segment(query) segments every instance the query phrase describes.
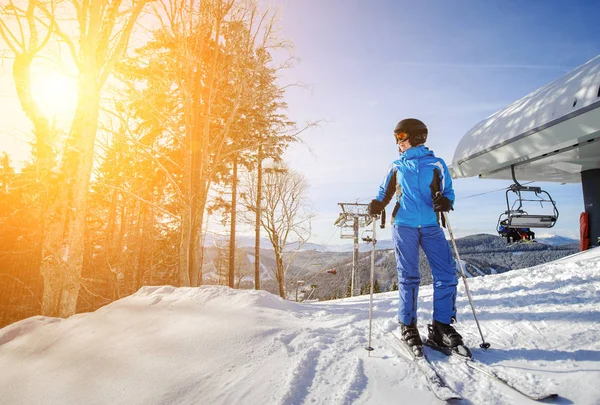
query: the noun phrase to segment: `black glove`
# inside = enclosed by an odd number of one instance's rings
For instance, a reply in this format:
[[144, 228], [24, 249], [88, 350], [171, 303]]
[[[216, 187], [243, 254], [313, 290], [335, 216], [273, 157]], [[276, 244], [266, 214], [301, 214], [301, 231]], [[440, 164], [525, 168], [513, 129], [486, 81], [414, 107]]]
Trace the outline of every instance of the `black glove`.
[[376, 199], [374, 199], [368, 204], [367, 213], [372, 216], [376, 216], [380, 214], [384, 209], [385, 207], [383, 203]]
[[452, 203], [448, 198], [444, 196], [441, 193], [436, 195], [433, 199], [433, 208], [435, 212], [448, 212], [453, 209]]

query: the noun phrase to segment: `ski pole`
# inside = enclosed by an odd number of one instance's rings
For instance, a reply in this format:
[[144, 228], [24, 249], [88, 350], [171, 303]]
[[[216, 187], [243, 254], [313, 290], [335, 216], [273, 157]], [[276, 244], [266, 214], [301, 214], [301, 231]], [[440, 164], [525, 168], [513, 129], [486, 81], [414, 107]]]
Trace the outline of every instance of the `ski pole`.
[[[373, 304], [374, 282], [375, 253], [376, 237], [376, 215], [373, 219], [373, 227], [372, 234], [373, 232], [372, 243], [371, 265], [370, 284], [370, 296], [369, 319], [369, 332], [368, 345], [366, 348], [369, 352], [374, 350], [371, 345], [372, 327], [372, 312]], [[381, 214], [381, 222], [380, 227], [385, 229], [386, 213], [384, 209]]]
[[457, 260], [461, 271], [461, 275], [465, 286], [465, 288], [474, 317], [480, 335], [483, 343], [479, 346], [484, 349], [488, 349], [491, 345], [485, 341], [482, 331], [479, 324], [468, 285], [465, 274], [454, 237], [451, 228], [447, 212], [442, 212], [451, 239], [456, 255]]
[[373, 310], [374, 274], [375, 256], [376, 234], [376, 219], [375, 216], [372, 220], [373, 228], [371, 260], [370, 285], [370, 295], [369, 318], [369, 332], [368, 345], [365, 350], [369, 351], [369, 355], [370, 357], [370, 352], [374, 350], [371, 345], [372, 327], [372, 314]]

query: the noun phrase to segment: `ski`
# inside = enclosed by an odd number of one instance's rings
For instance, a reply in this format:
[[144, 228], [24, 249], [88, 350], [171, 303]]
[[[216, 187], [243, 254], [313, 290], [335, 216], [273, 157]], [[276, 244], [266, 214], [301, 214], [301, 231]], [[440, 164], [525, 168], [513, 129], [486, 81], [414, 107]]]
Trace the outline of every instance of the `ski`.
[[460, 358], [468, 359], [472, 359], [472, 354], [470, 350], [467, 346], [463, 345], [457, 346], [456, 348], [452, 348], [445, 346], [441, 346], [429, 339], [425, 339], [422, 345], [430, 347], [449, 356], [454, 356]]
[[396, 350], [402, 355], [415, 363], [425, 378], [432, 393], [440, 400], [445, 401], [462, 400], [463, 398], [447, 384], [443, 378], [436, 370], [425, 356], [417, 357], [411, 348], [398, 336], [392, 332], [391, 333], [400, 344], [402, 346], [402, 350]]
[[520, 378], [518, 382], [516, 378], [511, 378], [505, 375], [502, 375], [500, 371], [491, 366], [489, 366], [471, 357], [467, 357], [443, 347], [438, 346], [433, 342], [429, 340], [425, 340], [424, 345], [429, 347], [459, 361], [464, 363], [468, 367], [506, 386], [531, 399], [537, 401], [545, 400], [546, 399], [556, 397], [556, 393], [545, 391], [538, 386], [532, 385], [525, 386], [521, 381], [525, 380]]

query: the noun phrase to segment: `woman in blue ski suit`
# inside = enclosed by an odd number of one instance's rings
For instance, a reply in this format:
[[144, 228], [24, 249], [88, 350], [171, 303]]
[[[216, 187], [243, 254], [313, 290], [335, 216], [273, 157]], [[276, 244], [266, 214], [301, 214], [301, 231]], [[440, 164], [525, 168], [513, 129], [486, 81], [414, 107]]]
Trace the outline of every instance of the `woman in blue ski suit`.
[[444, 161], [423, 145], [427, 138], [427, 128], [423, 122], [410, 118], [399, 122], [394, 131], [401, 157], [392, 163], [375, 199], [369, 205], [369, 214], [378, 215], [396, 194], [396, 205], [394, 209], [392, 236], [394, 242], [398, 274], [399, 298], [398, 319], [401, 325], [402, 338], [412, 347], [423, 345], [417, 328], [417, 306], [420, 281], [419, 266], [419, 245], [424, 250], [432, 271], [434, 291], [433, 314], [433, 322], [430, 331], [430, 339], [443, 346], [455, 347], [463, 344], [461, 337], [450, 325], [456, 318], [455, 301], [458, 281], [454, 262], [449, 245], [439, 224], [440, 213], [452, 210], [455, 197], [449, 172]]

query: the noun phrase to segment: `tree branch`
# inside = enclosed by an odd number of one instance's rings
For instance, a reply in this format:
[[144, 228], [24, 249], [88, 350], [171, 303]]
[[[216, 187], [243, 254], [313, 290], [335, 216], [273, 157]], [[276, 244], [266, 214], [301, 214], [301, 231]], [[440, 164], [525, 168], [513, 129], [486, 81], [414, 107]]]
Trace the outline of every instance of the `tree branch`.
[[[11, 278], [20, 284], [34, 297], [36, 296], [30, 288], [24, 283], [19, 279], [9, 274], [4, 273], [0, 273], [0, 276]], [[42, 303], [38, 300], [37, 299], [38, 304], [40, 304]]]
[[140, 201], [153, 207], [167, 215], [168, 215], [174, 218], [179, 218], [179, 215], [174, 214], [158, 205], [143, 198], [137, 195], [136, 194], [125, 189], [124, 188], [111, 185], [104, 183], [99, 182], [95, 184], [101, 187], [117, 190], [127, 194]]
[[[22, 53], [14, 44], [15, 42], [20, 47], [23, 52], [26, 50], [25, 45], [19, 42], [19, 41], [12, 32], [4, 20], [0, 19], [0, 35], [4, 40], [12, 51], [16, 54]], [[3, 14], [5, 12], [5, 8], [3, 6], [0, 10]], [[8, 37], [12, 38], [13, 43]]]
[[17, 8], [14, 4], [12, 0], [10, 0], [10, 5], [12, 9], [14, 15], [17, 21], [17, 22], [21, 36], [22, 42], [18, 42], [21, 46], [24, 51], [26, 48], [26, 41], [23, 27], [21, 23], [20, 18], [17, 14], [17, 10], [22, 12], [25, 13], [24, 10]]
[[113, 51], [101, 71], [99, 81], [101, 87], [106, 81], [111, 73], [116, 62], [121, 56], [128, 45], [132, 30], [138, 17], [149, 0], [140, 0], [132, 11], [123, 31], [116, 45], [114, 46]]
[[50, 22], [46, 27], [49, 29], [53, 29], [54, 33], [56, 33], [60, 40], [62, 40], [68, 46], [72, 58], [74, 63], [79, 70], [81, 68], [81, 64], [77, 50], [73, 41], [68, 35], [63, 32], [56, 20], [54, 13], [54, 9], [51, 13], [46, 7], [45, 4], [39, 4], [39, 9], [49, 18]]

